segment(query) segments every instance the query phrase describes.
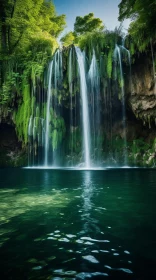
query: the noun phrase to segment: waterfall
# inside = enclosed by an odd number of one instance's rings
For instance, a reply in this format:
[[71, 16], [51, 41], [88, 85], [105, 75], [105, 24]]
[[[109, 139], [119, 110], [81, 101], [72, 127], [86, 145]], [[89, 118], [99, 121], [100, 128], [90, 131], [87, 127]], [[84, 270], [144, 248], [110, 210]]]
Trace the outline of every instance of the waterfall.
[[97, 153], [97, 151], [99, 151], [101, 147], [98, 145], [100, 145], [99, 141], [100, 131], [100, 88], [99, 71], [97, 62], [95, 54], [95, 52], [93, 49], [93, 53], [90, 68], [88, 73], [89, 83], [90, 103], [91, 103], [90, 114], [91, 129], [92, 141], [91, 145], [92, 147], [92, 151], [94, 162], [95, 160], [97, 161], [99, 157]]
[[120, 76], [120, 81], [121, 93], [122, 109], [122, 116], [123, 128], [123, 132], [124, 148], [123, 146], [124, 150], [124, 165], [127, 165], [127, 144], [126, 127], [126, 117], [125, 100], [125, 96], [124, 81], [122, 65], [121, 55], [121, 51], [119, 46], [117, 45], [116, 45], [114, 53], [115, 58], [116, 62], [118, 57], [119, 62]]
[[80, 90], [82, 101], [82, 109], [83, 135], [84, 153], [84, 159], [85, 167], [88, 168], [91, 166], [90, 157], [90, 125], [89, 116], [88, 103], [87, 86], [86, 79], [85, 60], [85, 53], [80, 51], [80, 49], [76, 47], [76, 51], [79, 69], [80, 81]]
[[43, 107], [42, 103], [43, 99], [43, 93], [40, 89], [39, 84], [39, 82], [36, 78], [36, 87], [33, 83], [31, 93], [31, 107], [30, 105], [31, 114], [28, 125], [28, 162], [29, 166], [32, 166], [39, 165], [41, 161], [40, 154], [40, 148], [44, 146], [45, 139], [43, 139], [43, 135], [45, 135], [45, 124], [44, 119], [41, 112], [42, 112], [42, 107]]
[[153, 68], [153, 72], [154, 86], [154, 93], [156, 97], [156, 76], [155, 63], [154, 54], [152, 42], [152, 38], [150, 41], [151, 48], [152, 62]]
[[132, 79], [131, 64], [131, 58], [130, 51], [129, 50], [125, 48], [124, 44], [124, 40], [123, 43], [123, 45], [119, 47], [127, 54], [129, 66], [130, 72], [129, 71], [130, 75], [129, 79], [130, 81], [130, 90], [132, 90]]
[[[28, 137], [31, 137], [32, 136], [33, 124], [33, 118], [31, 114], [29, 121], [28, 128]], [[31, 164], [31, 145], [29, 141], [28, 154], [28, 166], [32, 165]]]
[[[45, 151], [44, 166], [53, 165], [58, 165], [59, 157], [57, 146], [59, 140], [60, 140], [58, 135], [60, 127], [58, 127], [58, 123], [57, 122], [60, 117], [60, 98], [59, 91], [63, 76], [62, 73], [62, 52], [59, 50], [57, 50], [52, 60], [49, 65], [48, 72], [48, 87], [47, 91], [46, 108], [46, 118], [45, 139]], [[49, 161], [50, 158], [50, 163]]]
[[[60, 88], [62, 87], [63, 74], [62, 73], [63, 70], [62, 65], [62, 52], [59, 48], [55, 53], [54, 58], [54, 78], [53, 95], [54, 99], [53, 110], [53, 119], [54, 119], [56, 123], [59, 117], [60, 117], [61, 111], [60, 106], [60, 102], [61, 96], [59, 92], [60, 92]], [[56, 142], [55, 144], [56, 139], [54, 138], [59, 138], [55, 135], [58, 134], [58, 130], [55, 126], [54, 132], [55, 132], [52, 138], [53, 146], [53, 166], [59, 166], [60, 159], [61, 153], [58, 149], [57, 145], [55, 146]]]
[[74, 145], [73, 130], [73, 92], [72, 75], [72, 69], [73, 71], [72, 66], [73, 66], [72, 63], [73, 63], [72, 58], [73, 52], [73, 48], [71, 48], [69, 54], [69, 64], [68, 77], [69, 85], [70, 101], [70, 126], [71, 142], [71, 148], [72, 164], [73, 167], [73, 149]]
[[[113, 48], [110, 56], [110, 50], [99, 54], [96, 50], [92, 49], [91, 55], [82, 51], [77, 47], [72, 47], [64, 52], [58, 49], [54, 55], [45, 74], [43, 85], [37, 77], [32, 87], [32, 97], [31, 112], [28, 125], [29, 153], [29, 166], [41, 165], [57, 167], [64, 166], [73, 167], [78, 165], [87, 168], [94, 167], [109, 166], [121, 164], [127, 165], [127, 157], [126, 116], [124, 78], [122, 60], [127, 59], [131, 67], [131, 60], [129, 51], [123, 46], [115, 45], [113, 61]], [[121, 134], [117, 135], [116, 130], [120, 125], [122, 120], [122, 127]], [[112, 64], [112, 70], [108, 74], [108, 66], [111, 60]], [[130, 69], [130, 82], [131, 80], [131, 68]]]
[[48, 78], [48, 85], [47, 100], [46, 117], [46, 122], [45, 139], [45, 160], [44, 165], [47, 166], [48, 164], [48, 160], [49, 144], [49, 129], [50, 113], [51, 98], [52, 82], [52, 73], [53, 63], [53, 59], [50, 63], [48, 73], [49, 73]]

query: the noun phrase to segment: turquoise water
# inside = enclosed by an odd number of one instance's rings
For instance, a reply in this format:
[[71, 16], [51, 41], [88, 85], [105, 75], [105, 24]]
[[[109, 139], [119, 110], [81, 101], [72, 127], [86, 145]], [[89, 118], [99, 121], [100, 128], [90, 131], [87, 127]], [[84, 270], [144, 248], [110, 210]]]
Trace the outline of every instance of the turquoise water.
[[32, 279], [36, 280], [41, 279], [135, 279], [155, 279], [156, 253], [156, 225], [155, 221], [156, 205], [156, 169], [112, 169], [95, 171], [83, 170], [60, 170], [0, 169], [0, 176], [0, 279]]

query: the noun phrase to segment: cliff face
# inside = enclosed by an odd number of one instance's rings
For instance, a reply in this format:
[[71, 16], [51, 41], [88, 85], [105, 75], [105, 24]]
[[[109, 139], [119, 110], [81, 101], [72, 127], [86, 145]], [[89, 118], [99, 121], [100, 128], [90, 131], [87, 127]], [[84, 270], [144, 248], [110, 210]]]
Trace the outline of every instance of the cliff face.
[[0, 167], [9, 167], [22, 166], [27, 165], [27, 154], [24, 148], [23, 150], [21, 144], [18, 140], [16, 135], [15, 128], [14, 126], [9, 124], [3, 123], [4, 124], [0, 124]]
[[[132, 64], [131, 71], [131, 75], [129, 75], [129, 69], [128, 67], [125, 81], [126, 105], [127, 109], [126, 124], [127, 149], [129, 158], [129, 164], [152, 166], [156, 166], [156, 79], [154, 79], [153, 66], [151, 58], [144, 54], [135, 59], [135, 63]], [[0, 108], [0, 166], [27, 166], [27, 147], [26, 143], [22, 148], [22, 143], [18, 141], [13, 121], [13, 117], [15, 105], [13, 101], [11, 108], [11, 112]], [[114, 115], [118, 115], [118, 112], [115, 113], [116, 107], [120, 109], [120, 102], [117, 97], [111, 105], [112, 107], [113, 116], [115, 119], [112, 129], [112, 134], [114, 138], [114, 150], [117, 146], [121, 146], [120, 150], [123, 151], [123, 147], [120, 142], [124, 137], [123, 125], [121, 119], [116, 119]], [[105, 111], [104, 106], [101, 110]], [[111, 142], [109, 138], [108, 136], [108, 142]], [[64, 120], [67, 124], [67, 119]]]
[[152, 60], [146, 56], [142, 54], [135, 62], [132, 66], [131, 71], [131, 78], [129, 78], [128, 89], [127, 87], [128, 101], [129, 105], [136, 118], [142, 120], [144, 125], [148, 125], [149, 127], [150, 128], [155, 125], [156, 121], [156, 76], [154, 77], [155, 74], [153, 68]]

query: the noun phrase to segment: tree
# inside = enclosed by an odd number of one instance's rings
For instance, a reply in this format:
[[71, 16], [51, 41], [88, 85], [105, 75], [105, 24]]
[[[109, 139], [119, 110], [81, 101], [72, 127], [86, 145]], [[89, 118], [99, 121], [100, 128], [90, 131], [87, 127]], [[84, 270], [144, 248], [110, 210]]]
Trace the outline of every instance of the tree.
[[77, 35], [81, 35], [87, 32], [100, 31], [101, 31], [105, 28], [104, 27], [102, 20], [99, 18], [95, 18], [93, 13], [90, 13], [86, 15], [83, 17], [79, 17], [81, 16], [76, 17], [76, 20], [74, 26], [74, 30]]
[[73, 44], [75, 39], [75, 36], [73, 32], [68, 32], [70, 33], [66, 33], [60, 40], [62, 42], [63, 46], [68, 47], [68, 46]]
[[119, 8], [119, 18], [117, 18], [121, 21], [128, 18], [133, 17], [131, 16], [135, 14], [134, 7], [136, 0], [122, 0], [118, 6]]
[[64, 28], [66, 23], [65, 20], [65, 15], [61, 15], [57, 16], [54, 5], [51, 0], [0, 0], [0, 104], [9, 104], [10, 100], [16, 96], [15, 91], [19, 95], [22, 91], [21, 85], [30, 79], [34, 80], [34, 76], [36, 75], [41, 77], [48, 60], [54, 52], [58, 46], [57, 38]]
[[15, 52], [18, 47], [22, 48], [28, 45], [32, 37], [39, 37], [39, 36], [47, 38], [47, 37], [51, 37], [57, 38], [64, 28], [65, 24], [65, 15], [57, 16], [55, 10], [55, 8], [51, 1], [41, 0], [0, 0], [1, 7], [0, 12], [0, 22], [1, 50], [1, 54], [11, 54]]
[[129, 33], [140, 50], [144, 50], [151, 40], [151, 38], [154, 42], [156, 39], [156, 22], [155, 18], [156, 12], [156, 1], [154, 0], [122, 0], [120, 4], [119, 5], [119, 20], [122, 21], [127, 18], [131, 18], [133, 20], [129, 28]]

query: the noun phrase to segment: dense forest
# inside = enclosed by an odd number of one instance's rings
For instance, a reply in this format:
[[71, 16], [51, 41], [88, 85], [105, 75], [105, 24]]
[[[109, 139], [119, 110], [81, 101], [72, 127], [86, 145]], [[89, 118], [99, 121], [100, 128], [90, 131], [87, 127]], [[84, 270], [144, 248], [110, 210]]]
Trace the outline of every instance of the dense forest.
[[[121, 153], [125, 146], [124, 142], [127, 141], [128, 163], [144, 166], [156, 166], [156, 133], [155, 129], [156, 115], [156, 24], [155, 16], [156, 12], [156, 2], [149, 0], [122, 0], [119, 6], [119, 19], [121, 26], [112, 30], [107, 30], [101, 19], [95, 17], [93, 12], [82, 17], [78, 15], [75, 20], [74, 30], [67, 33], [59, 39], [66, 25], [66, 16], [57, 14], [53, 2], [44, 0], [0, 0], [0, 127], [1, 131], [0, 144], [0, 166], [20, 166], [27, 165], [29, 154], [33, 151], [33, 156], [39, 158], [33, 162], [44, 163], [39, 157], [39, 153], [43, 154], [38, 136], [41, 129], [41, 119], [47, 120], [46, 110], [48, 86], [47, 80], [49, 64], [53, 58], [56, 70], [57, 60], [62, 59], [62, 72], [63, 78], [60, 77], [54, 90], [58, 93], [53, 92], [54, 98], [57, 105], [51, 109], [49, 121], [44, 132], [51, 131], [50, 138], [53, 151], [58, 149], [60, 145], [66, 145], [66, 159], [69, 154], [74, 154], [74, 157], [80, 157], [81, 135], [79, 131], [80, 121], [76, 121], [80, 104], [73, 106], [74, 100], [78, 99], [80, 88], [80, 81], [78, 77], [78, 67], [76, 63], [76, 56], [75, 47], [85, 52], [88, 65], [92, 63], [95, 54], [97, 66], [99, 70], [99, 90], [104, 97], [100, 97], [96, 104], [103, 103], [99, 109], [101, 112], [99, 129], [101, 133], [99, 139], [94, 147], [96, 150], [99, 143], [103, 149], [103, 158], [108, 150], [115, 154], [117, 150], [122, 161]], [[126, 139], [120, 124], [123, 117], [121, 103], [125, 102], [126, 124]], [[132, 19], [127, 34], [123, 34], [122, 21], [128, 18]], [[72, 78], [69, 73], [70, 54], [73, 62]], [[122, 76], [120, 61], [114, 59], [115, 47], [118, 56], [122, 61]], [[70, 116], [74, 110], [76, 116], [73, 120]], [[73, 146], [74, 137], [76, 137], [77, 147]], [[35, 132], [31, 125], [32, 119], [35, 124]], [[61, 59], [57, 54], [59, 49], [62, 53]], [[72, 121], [72, 126], [69, 122], [70, 117]], [[120, 68], [115, 68], [116, 63]], [[62, 109], [58, 114], [58, 108]], [[124, 102], [123, 99], [123, 89], [124, 91]], [[71, 133], [71, 126], [74, 132]], [[59, 74], [55, 74], [57, 79]], [[98, 133], [94, 129], [94, 134]]]

